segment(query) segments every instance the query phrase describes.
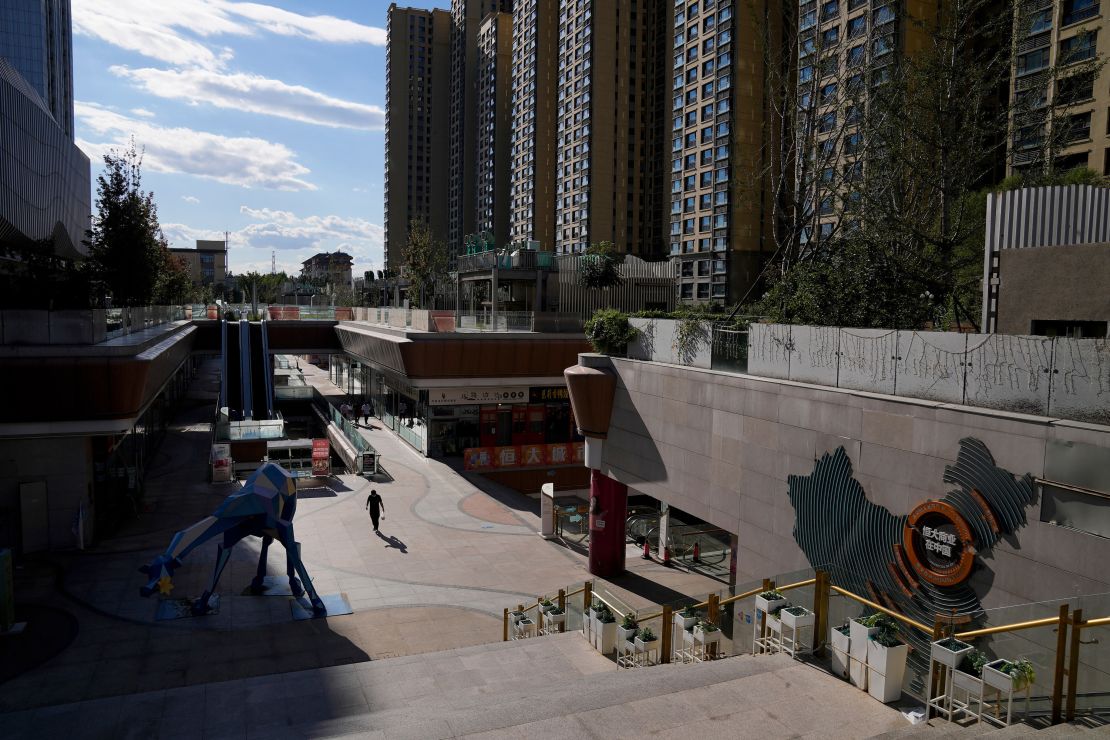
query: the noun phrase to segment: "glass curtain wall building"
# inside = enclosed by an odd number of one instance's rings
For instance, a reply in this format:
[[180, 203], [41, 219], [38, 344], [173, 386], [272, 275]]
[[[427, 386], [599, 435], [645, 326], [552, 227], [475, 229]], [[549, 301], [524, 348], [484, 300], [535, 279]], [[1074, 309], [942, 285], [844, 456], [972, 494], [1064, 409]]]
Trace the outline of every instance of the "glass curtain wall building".
[[71, 140], [74, 135], [71, 20], [70, 0], [0, 0], [0, 56], [5, 57], [43, 101], [56, 122]]

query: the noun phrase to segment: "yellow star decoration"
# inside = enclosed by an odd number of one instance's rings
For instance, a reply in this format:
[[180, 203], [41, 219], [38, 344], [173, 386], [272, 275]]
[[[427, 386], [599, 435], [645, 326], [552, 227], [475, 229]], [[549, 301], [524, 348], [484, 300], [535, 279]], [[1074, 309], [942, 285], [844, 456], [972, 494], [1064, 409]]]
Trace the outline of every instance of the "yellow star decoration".
[[170, 576], [166, 575], [158, 580], [157, 584], [159, 591], [162, 595], [169, 595], [173, 589], [174, 585]]

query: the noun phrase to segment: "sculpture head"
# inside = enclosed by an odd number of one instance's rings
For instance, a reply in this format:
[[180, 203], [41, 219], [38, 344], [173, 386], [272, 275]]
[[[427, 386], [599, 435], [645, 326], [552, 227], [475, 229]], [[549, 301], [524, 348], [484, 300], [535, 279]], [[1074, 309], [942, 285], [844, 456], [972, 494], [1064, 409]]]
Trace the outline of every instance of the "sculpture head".
[[174, 570], [182, 565], [178, 558], [168, 556], [160, 553], [149, 565], [139, 567], [139, 571], [150, 576], [147, 584], [139, 588], [141, 596], [148, 597], [157, 592], [167, 595], [173, 589], [172, 578]]

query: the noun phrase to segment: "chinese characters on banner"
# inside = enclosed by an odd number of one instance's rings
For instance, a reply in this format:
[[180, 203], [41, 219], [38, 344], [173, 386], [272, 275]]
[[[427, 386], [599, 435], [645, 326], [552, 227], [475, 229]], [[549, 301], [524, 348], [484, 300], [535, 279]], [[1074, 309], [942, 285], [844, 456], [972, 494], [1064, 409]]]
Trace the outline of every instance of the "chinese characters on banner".
[[464, 451], [464, 469], [473, 470], [493, 468], [536, 467], [562, 465], [582, 464], [584, 460], [584, 443], [580, 442], [469, 448]]
[[323, 439], [313, 439], [312, 444], [312, 472], [315, 477], [327, 477], [331, 475], [330, 442], [325, 438]]

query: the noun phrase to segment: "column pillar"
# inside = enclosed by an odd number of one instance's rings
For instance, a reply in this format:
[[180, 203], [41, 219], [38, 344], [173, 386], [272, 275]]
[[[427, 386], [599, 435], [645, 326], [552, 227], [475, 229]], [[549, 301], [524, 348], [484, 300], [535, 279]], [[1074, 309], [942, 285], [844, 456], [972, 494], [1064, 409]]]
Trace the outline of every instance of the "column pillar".
[[659, 524], [659, 539], [657, 547], [657, 556], [661, 562], [665, 562], [665, 551], [669, 533], [669, 505], [661, 502], [661, 508]]
[[589, 552], [589, 573], [601, 577], [611, 577], [625, 571], [625, 521], [627, 517], [627, 486], [606, 476], [596, 469], [591, 471], [589, 527], [590, 531]]

